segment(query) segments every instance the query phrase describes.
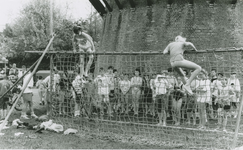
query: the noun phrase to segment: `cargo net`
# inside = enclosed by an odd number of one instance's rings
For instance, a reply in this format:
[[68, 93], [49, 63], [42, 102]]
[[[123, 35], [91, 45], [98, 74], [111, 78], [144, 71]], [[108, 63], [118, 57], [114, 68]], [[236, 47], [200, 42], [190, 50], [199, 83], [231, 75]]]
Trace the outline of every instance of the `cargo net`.
[[[59, 72], [61, 79], [59, 83], [60, 88], [54, 88], [57, 90], [52, 93], [52, 115], [55, 120], [67, 127], [77, 128], [84, 132], [103, 139], [106, 138], [123, 142], [151, 145], [158, 145], [164, 148], [212, 148], [229, 149], [233, 141], [234, 133], [236, 128], [237, 114], [242, 115], [239, 112], [239, 98], [241, 94], [242, 74], [242, 52], [238, 50], [233, 51], [227, 50], [225, 51], [214, 51], [199, 53], [191, 53], [185, 54], [185, 59], [191, 60], [199, 65], [208, 72], [203, 80], [201, 75], [197, 77], [199, 85], [194, 89], [194, 96], [189, 96], [181, 87], [181, 79], [176, 77], [176, 72], [170, 70], [169, 56], [158, 52], [134, 53], [107, 53], [97, 54], [91, 67], [89, 75], [80, 82], [80, 90], [73, 84], [77, 75], [80, 74], [80, 54], [66, 53], [57, 53], [53, 54], [53, 59], [51, 63]], [[227, 91], [228, 94], [227, 103], [222, 102], [219, 97], [224, 92], [220, 92], [216, 85], [220, 86], [223, 82], [222, 79], [212, 80], [212, 69], [215, 69], [216, 74], [225, 78], [226, 85], [240, 91]], [[164, 95], [156, 95], [155, 89], [158, 88], [158, 80], [153, 80], [159, 75], [161, 80], [167, 80], [171, 84], [170, 78], [176, 79], [178, 83], [177, 86], [171, 85]], [[239, 130], [237, 145], [242, 145], [243, 128]], [[200, 88], [204, 89], [205, 93], [209, 93], [207, 98], [198, 95]], [[139, 77], [134, 78], [135, 70], [139, 70]], [[229, 79], [236, 73], [236, 80]], [[79, 93], [74, 96], [73, 88]], [[185, 74], [190, 74], [190, 70], [185, 70]], [[205, 126], [200, 126], [204, 118]], [[166, 120], [159, 120], [162, 115]], [[89, 61], [85, 59], [83, 66]]]

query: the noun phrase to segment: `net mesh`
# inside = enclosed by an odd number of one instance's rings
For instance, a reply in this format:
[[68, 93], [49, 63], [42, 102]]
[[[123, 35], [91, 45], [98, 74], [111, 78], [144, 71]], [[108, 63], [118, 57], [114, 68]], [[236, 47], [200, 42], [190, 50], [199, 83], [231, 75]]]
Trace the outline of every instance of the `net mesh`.
[[[174, 99], [167, 95], [166, 98], [169, 102], [168, 110], [166, 112], [167, 117], [166, 126], [158, 125], [159, 121], [158, 112], [158, 103], [153, 97], [151, 101], [145, 101], [144, 90], [139, 97], [139, 104], [138, 115], [134, 115], [133, 100], [132, 89], [128, 90], [127, 101], [122, 100], [122, 93], [114, 87], [114, 92], [109, 93], [109, 103], [100, 103], [96, 85], [93, 81], [100, 72], [99, 68], [103, 67], [107, 71], [108, 66], [113, 66], [118, 72], [118, 78], [124, 78], [120, 75], [124, 73], [128, 74], [129, 81], [134, 75], [135, 69], [140, 69], [142, 78], [146, 74], [151, 78], [153, 73], [161, 73], [161, 71], [170, 68], [169, 59], [168, 55], [160, 55], [160, 52], [132, 53], [128, 53], [124, 54], [120, 53], [105, 53], [96, 55], [92, 66], [90, 70], [93, 74], [86, 80], [90, 81], [83, 87], [80, 101], [75, 100], [72, 93], [72, 83], [78, 73], [80, 54], [74, 53], [52, 53], [53, 58], [51, 64], [58, 70], [62, 78], [66, 71], [67, 78], [66, 83], [61, 92], [56, 91], [51, 93], [52, 101], [52, 116], [55, 121], [59, 122], [66, 127], [78, 128], [83, 133], [100, 138], [132, 143], [162, 146], [166, 148], [212, 148], [229, 149], [233, 141], [234, 132], [236, 127], [236, 119], [234, 115], [239, 109], [230, 109], [226, 127], [227, 133], [221, 129], [216, 130], [218, 121], [217, 110], [213, 109], [209, 103], [205, 109], [207, 118], [206, 129], [199, 129], [198, 127], [200, 118], [198, 110], [198, 106], [195, 102], [195, 111], [191, 111], [192, 115], [196, 115], [196, 125], [192, 121], [188, 125], [189, 108], [189, 101], [195, 101], [196, 97], [184, 96], [181, 101], [181, 107], [178, 103], [180, 110], [180, 114], [174, 114], [174, 110], [170, 101]], [[213, 51], [209, 50], [202, 53], [191, 53], [185, 54], [185, 58], [196, 63], [209, 72], [214, 69], [221, 73], [223, 73], [225, 77], [229, 78], [232, 70], [236, 72], [240, 83], [242, 83], [242, 52], [238, 50], [234, 50], [224, 49], [224, 51]], [[243, 129], [240, 127], [237, 142], [238, 145], [242, 145], [242, 141]], [[175, 118], [179, 118], [179, 125], [175, 125]], [[105, 109], [102, 113], [101, 105]], [[127, 114], [124, 110], [128, 109]], [[86, 64], [89, 61], [85, 59]], [[239, 108], [239, 103], [236, 104]]]

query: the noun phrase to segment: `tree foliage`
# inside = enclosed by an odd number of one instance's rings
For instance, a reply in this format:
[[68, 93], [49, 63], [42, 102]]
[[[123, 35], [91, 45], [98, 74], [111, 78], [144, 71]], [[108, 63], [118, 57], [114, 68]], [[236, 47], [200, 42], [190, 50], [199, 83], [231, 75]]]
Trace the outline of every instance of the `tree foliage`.
[[[7, 57], [11, 60], [11, 58], [16, 60], [16, 57], [21, 59], [24, 57], [26, 60], [32, 56], [23, 52], [28, 51], [43, 51], [48, 43], [51, 37], [50, 32], [50, 0], [32, 0], [22, 9], [21, 14], [13, 23], [7, 24], [3, 32], [0, 36], [0, 49], [3, 55]], [[65, 50], [67, 51], [72, 50], [72, 40], [73, 34], [72, 29], [74, 25], [74, 21], [70, 17], [66, 15], [64, 11], [54, 5], [53, 12], [53, 30], [57, 35], [53, 42], [53, 50], [59, 51], [60, 50]], [[80, 19], [86, 28], [86, 32], [92, 36], [94, 40], [98, 43], [101, 31], [102, 25], [102, 21], [101, 17], [94, 13], [86, 20]]]

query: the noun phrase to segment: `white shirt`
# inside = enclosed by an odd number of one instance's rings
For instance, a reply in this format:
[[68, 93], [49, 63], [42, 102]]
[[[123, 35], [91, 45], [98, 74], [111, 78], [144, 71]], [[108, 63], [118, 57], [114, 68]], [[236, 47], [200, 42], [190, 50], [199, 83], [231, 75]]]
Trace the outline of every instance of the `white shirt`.
[[104, 75], [108, 78], [110, 85], [109, 91], [110, 90], [114, 90], [115, 87], [114, 82], [114, 78], [115, 74], [113, 73], [111, 74], [107, 73]]
[[240, 92], [241, 89], [239, 79], [236, 78], [234, 79], [229, 78], [228, 81], [228, 85], [231, 85], [233, 83], [235, 87], [235, 90], [239, 92]]
[[209, 80], [199, 80], [199, 86], [197, 87], [198, 91], [197, 92], [198, 96], [197, 101], [200, 102], [210, 102], [211, 100], [210, 84], [212, 82]]
[[94, 82], [97, 84], [98, 90], [98, 94], [102, 95], [106, 95], [109, 94], [109, 90], [110, 92], [109, 87], [110, 81], [108, 77], [105, 75], [103, 76], [99, 75], [95, 78]]
[[222, 86], [219, 88], [220, 94], [219, 98], [220, 98], [222, 104], [229, 105], [230, 105], [229, 93], [230, 87], [231, 86], [225, 85], [227, 86]]
[[155, 91], [156, 95], [159, 95], [166, 94], [167, 90], [165, 89], [170, 87], [170, 86], [168, 82], [165, 78], [163, 78], [159, 81], [156, 77], [155, 82], [154, 80], [156, 90]]
[[[31, 77], [31, 73], [28, 73], [28, 75], [27, 73], [23, 79], [23, 87], [26, 86], [27, 83], [27, 86], [23, 93], [32, 93], [31, 87], [32, 88], [34, 84], [33, 79], [33, 77]], [[28, 78], [31, 78], [28, 84], [27, 81], [30, 79]]]
[[219, 89], [222, 85], [221, 81], [217, 79], [216, 81], [215, 79], [211, 85], [212, 91], [212, 95], [217, 96], [218, 96], [218, 91]]

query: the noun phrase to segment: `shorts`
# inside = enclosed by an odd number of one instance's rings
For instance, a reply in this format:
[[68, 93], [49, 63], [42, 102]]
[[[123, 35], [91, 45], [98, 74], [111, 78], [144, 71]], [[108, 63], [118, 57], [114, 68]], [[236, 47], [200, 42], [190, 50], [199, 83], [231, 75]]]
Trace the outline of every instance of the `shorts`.
[[33, 93], [23, 93], [22, 95], [24, 103], [25, 102], [32, 102], [32, 99]]
[[9, 100], [9, 98], [8, 97], [4, 97], [0, 99], [0, 109], [4, 109], [3, 110], [7, 109], [7, 104]]
[[[172, 57], [171, 58], [170, 60], [171, 64], [177, 61], [183, 61], [184, 59], [182, 54], [178, 54]], [[172, 64], [172, 66], [173, 66], [173, 65]]]
[[230, 105], [224, 105], [223, 109], [227, 112], [230, 111], [231, 107]]
[[177, 101], [183, 97], [184, 96], [184, 92], [183, 92], [180, 90], [176, 90], [172, 92], [173, 94], [174, 99]]
[[114, 98], [115, 96], [115, 91], [114, 90], [110, 90], [109, 97], [110, 98]]
[[158, 106], [157, 104], [158, 108], [158, 112], [161, 113], [163, 111], [167, 111], [168, 109], [168, 102], [167, 95], [165, 94], [161, 94], [163, 95], [158, 95], [157, 94], [156, 99]]

